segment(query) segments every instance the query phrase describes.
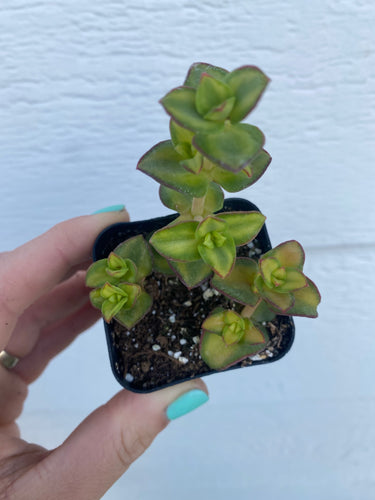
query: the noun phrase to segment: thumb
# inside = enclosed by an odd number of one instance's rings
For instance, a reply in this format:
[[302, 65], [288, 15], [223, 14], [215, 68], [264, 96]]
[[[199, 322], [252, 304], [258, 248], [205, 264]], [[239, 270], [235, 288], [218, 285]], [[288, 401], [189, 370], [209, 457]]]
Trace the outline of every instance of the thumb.
[[110, 487], [149, 446], [158, 433], [166, 427], [170, 420], [183, 415], [196, 408], [208, 400], [206, 385], [199, 379], [196, 379], [148, 394], [137, 394], [124, 390], [120, 392], [106, 404], [95, 411], [78, 427], [62, 445], [51, 453], [43, 462], [43, 485], [38, 485], [39, 498], [53, 498], [58, 499], [63, 498], [90, 499], [100, 499]]

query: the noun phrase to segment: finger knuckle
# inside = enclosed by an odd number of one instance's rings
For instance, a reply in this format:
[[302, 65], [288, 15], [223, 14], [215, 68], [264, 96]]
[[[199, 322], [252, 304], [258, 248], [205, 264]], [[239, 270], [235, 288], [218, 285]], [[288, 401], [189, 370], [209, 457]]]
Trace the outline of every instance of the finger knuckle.
[[146, 433], [142, 432], [138, 429], [132, 428], [126, 428], [121, 432], [119, 441], [115, 444], [118, 459], [124, 468], [128, 468], [148, 447], [151, 443], [152, 437]]

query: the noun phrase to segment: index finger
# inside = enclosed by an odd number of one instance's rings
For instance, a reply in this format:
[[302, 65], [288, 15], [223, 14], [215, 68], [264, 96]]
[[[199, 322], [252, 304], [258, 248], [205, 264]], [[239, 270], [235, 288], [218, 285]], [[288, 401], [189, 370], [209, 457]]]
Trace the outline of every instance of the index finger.
[[50, 290], [66, 276], [71, 269], [82, 263], [87, 261], [90, 257], [93, 244], [98, 234], [108, 225], [129, 220], [128, 213], [124, 210], [113, 212], [105, 212], [87, 216], [83, 216], [68, 220], [58, 224], [40, 236], [8, 253], [4, 254], [0, 261], [0, 350], [6, 346], [18, 317], [34, 302]]

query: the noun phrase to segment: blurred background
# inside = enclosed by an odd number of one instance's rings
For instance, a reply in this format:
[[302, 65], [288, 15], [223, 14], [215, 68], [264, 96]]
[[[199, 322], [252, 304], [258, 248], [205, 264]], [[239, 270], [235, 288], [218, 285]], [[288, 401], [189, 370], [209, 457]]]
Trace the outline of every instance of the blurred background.
[[[259, 182], [241, 193], [267, 214], [267, 226], [273, 245], [292, 238], [301, 241], [307, 253], [305, 272], [318, 284], [323, 297], [318, 320], [296, 319], [296, 340], [290, 353], [277, 363], [220, 374], [205, 379], [211, 392], [210, 404], [171, 424], [121, 480], [104, 496], [105, 500], [132, 499], [222, 500], [253, 497], [262, 500], [369, 500], [375, 485], [375, 343], [373, 326], [375, 249], [374, 171], [375, 93], [375, 4], [365, 0], [265, 1], [257, 0], [54, 0], [2, 0], [0, 6], [0, 250], [10, 249], [35, 236], [61, 220], [124, 202], [134, 220], [170, 213], [159, 201], [157, 183], [135, 169], [138, 158], [157, 142], [168, 138], [168, 118], [157, 101], [169, 90], [181, 84], [191, 63], [203, 61], [232, 70], [245, 64], [258, 65], [272, 80], [257, 109], [246, 119], [266, 133], [266, 147], [274, 160]], [[111, 373], [102, 325], [98, 323], [58, 357], [32, 387], [21, 422], [24, 437], [48, 447], [57, 446], [89, 412], [110, 398], [120, 388]]]

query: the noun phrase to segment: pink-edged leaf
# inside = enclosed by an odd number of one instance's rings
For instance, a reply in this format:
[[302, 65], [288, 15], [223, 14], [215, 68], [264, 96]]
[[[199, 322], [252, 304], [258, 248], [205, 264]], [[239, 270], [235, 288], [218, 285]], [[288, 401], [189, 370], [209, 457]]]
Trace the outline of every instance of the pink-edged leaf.
[[261, 229], [266, 218], [264, 215], [256, 211], [252, 211], [248, 212], [230, 212], [217, 214], [216, 216], [227, 223], [227, 231], [233, 238], [236, 246], [244, 245], [255, 238]]
[[244, 119], [256, 105], [267, 85], [269, 81], [268, 77], [258, 68], [254, 66], [244, 66], [233, 71], [228, 75], [225, 80], [235, 94], [236, 99], [236, 103], [230, 115], [230, 119], [234, 122], [238, 122]]
[[259, 273], [255, 280], [255, 286], [257, 290], [261, 297], [269, 303], [273, 309], [284, 312], [291, 308], [294, 303], [294, 295], [290, 292], [279, 293], [274, 289], [269, 288], [263, 280], [262, 276]]
[[102, 305], [105, 299], [102, 297], [100, 288], [96, 288], [90, 292], [89, 296], [91, 304], [96, 308], [101, 310]]
[[294, 299], [294, 303], [292, 307], [287, 310], [284, 314], [292, 316], [301, 316], [314, 318], [318, 316], [317, 307], [321, 301], [321, 297], [318, 289], [314, 283], [309, 279], [307, 278], [308, 285], [304, 288], [302, 288], [293, 292]]
[[285, 281], [276, 287], [280, 291], [284, 292], [295, 291], [303, 288], [307, 286], [308, 282], [307, 283], [307, 278], [301, 271], [293, 269], [286, 269]]
[[143, 291], [138, 297], [136, 301], [131, 309], [121, 309], [113, 318], [128, 329], [130, 329], [144, 317], [148, 313], [151, 308], [152, 304], [152, 298], [150, 295]]
[[223, 294], [240, 303], [246, 305], [255, 305], [259, 297], [253, 292], [252, 287], [256, 275], [258, 271], [257, 263], [254, 260], [246, 258], [237, 258], [234, 266], [230, 274], [224, 279], [215, 274], [214, 275], [211, 281], [211, 286]]
[[174, 261], [169, 263], [170, 266], [187, 288], [191, 289], [199, 285], [204, 281], [208, 279], [212, 273], [211, 267], [207, 264], [201, 260], [190, 262], [180, 262]]
[[102, 287], [106, 282], [111, 281], [115, 283], [119, 281], [114, 277], [111, 278], [106, 272], [107, 266], [107, 258], [96, 261], [92, 264], [88, 269], [86, 273], [86, 286], [91, 288]]
[[181, 144], [186, 145], [189, 152], [191, 151], [191, 144], [194, 134], [193, 132], [179, 125], [172, 119], [170, 121], [170, 133], [173, 145], [176, 147]]
[[[114, 253], [125, 259], [130, 259], [136, 266], [137, 271], [136, 278], [136, 283], [141, 281], [152, 272], [152, 263], [151, 250], [148, 244], [145, 240], [142, 235], [137, 235], [128, 239], [119, 245], [114, 249]], [[126, 276], [122, 281], [130, 281]]]
[[227, 118], [229, 114], [232, 109], [235, 102], [235, 98], [234, 97], [230, 97], [215, 107], [213, 108], [206, 114], [204, 116], [205, 119], [217, 122], [222, 122]]
[[209, 248], [203, 243], [198, 243], [198, 250], [200, 255], [204, 262], [210, 266], [215, 273], [224, 278], [229, 274], [234, 264], [236, 256], [236, 248], [233, 239], [228, 235], [223, 242], [220, 247]]
[[223, 308], [218, 308], [206, 318], [202, 324], [202, 329], [216, 334], [221, 335], [225, 323], [224, 321], [226, 312], [228, 312]]
[[305, 254], [301, 244], [294, 240], [291, 240], [280, 244], [262, 256], [262, 259], [268, 257], [272, 257], [278, 260], [280, 266], [287, 268], [294, 268], [302, 271], [303, 266], [305, 259]]
[[205, 175], [196, 175], [187, 171], [184, 167], [179, 164], [182, 158], [175, 150], [171, 141], [163, 141], [152, 148], [141, 158], [138, 164], [137, 169], [143, 172], [162, 184], [185, 194], [189, 194], [195, 197], [203, 197], [206, 193], [209, 181]]
[[196, 238], [205, 238], [206, 234], [213, 231], [222, 232], [226, 230], [227, 226], [226, 222], [214, 216], [209, 216], [202, 220], [197, 227], [196, 234]]
[[200, 132], [195, 135], [193, 141], [193, 146], [212, 162], [232, 172], [238, 172], [250, 164], [253, 159], [259, 152], [263, 145], [263, 141], [261, 142], [256, 138], [249, 135], [247, 128], [241, 124], [226, 124], [224, 128], [219, 131], [208, 132]]
[[166, 111], [173, 119], [177, 124], [194, 132], [215, 132], [221, 129], [222, 125], [212, 121], [206, 120], [200, 115], [196, 108], [196, 90], [190, 87], [182, 86], [174, 89], [167, 94], [160, 101]]
[[194, 174], [199, 174], [201, 171], [204, 163], [203, 161], [203, 157], [200, 152], [196, 152], [194, 156], [190, 158], [187, 158], [183, 160], [181, 160], [180, 165], [188, 171]]
[[203, 331], [200, 346], [200, 353], [203, 360], [211, 369], [222, 370], [239, 362], [246, 358], [259, 352], [265, 348], [268, 342], [268, 337], [266, 333], [261, 332], [261, 335], [249, 332], [245, 335], [243, 337], [240, 342], [228, 346], [224, 341], [221, 335], [207, 331]]
[[159, 192], [160, 199], [164, 205], [168, 208], [181, 214], [190, 213], [191, 206], [192, 204], [193, 196], [186, 194], [181, 193], [175, 190], [169, 188], [161, 184]]
[[168, 276], [172, 276], [176, 273], [172, 270], [167, 259], [159, 254], [158, 253], [151, 245], [150, 247], [152, 255], [153, 265], [153, 270], [161, 273]]
[[242, 170], [236, 173], [234, 173], [221, 167], [215, 166], [210, 172], [213, 181], [219, 184], [227, 191], [232, 193], [240, 191], [254, 184], [264, 173], [271, 161], [271, 157], [263, 148], [251, 162], [251, 163]]
[[195, 232], [199, 223], [193, 220], [170, 225], [155, 232], [151, 238], [150, 243], [156, 250], [161, 255], [168, 259], [184, 262], [199, 260], [201, 257], [197, 247], [198, 247], [197, 241], [195, 237]]
[[[273, 272], [280, 268], [280, 266], [279, 261], [275, 258], [268, 256], [268, 257], [260, 259], [259, 262], [259, 268], [261, 272], [264, 281], [268, 287], [273, 288], [272, 275]], [[284, 268], [284, 272], [285, 274], [285, 270]]]
[[224, 81], [229, 72], [221, 67], [217, 67], [207, 63], [198, 62], [191, 65], [185, 80], [184, 85], [190, 87], [197, 88], [201, 79], [202, 74], [205, 73], [221, 81]]
[[[197, 88], [195, 96], [195, 101], [196, 109], [200, 115], [207, 119], [212, 119], [212, 117], [208, 117], [207, 115], [215, 110], [220, 106], [224, 114], [221, 119], [225, 120], [233, 108], [234, 102], [233, 93], [229, 86], [211, 76], [207, 73], [203, 73]], [[223, 104], [228, 102], [229, 97], [230, 101], [229, 106]]]

